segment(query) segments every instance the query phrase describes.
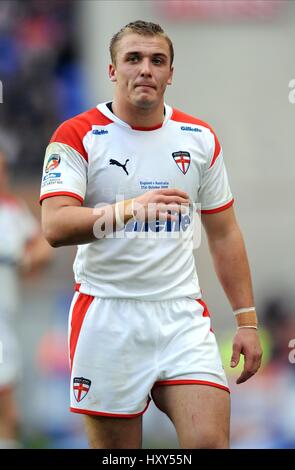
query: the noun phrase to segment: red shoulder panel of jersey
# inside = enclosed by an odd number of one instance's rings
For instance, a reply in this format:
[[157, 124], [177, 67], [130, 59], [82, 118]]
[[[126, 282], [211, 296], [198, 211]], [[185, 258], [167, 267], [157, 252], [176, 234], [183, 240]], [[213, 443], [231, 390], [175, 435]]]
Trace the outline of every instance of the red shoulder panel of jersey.
[[214, 152], [209, 168], [211, 168], [216, 160], [220, 153], [221, 147], [217, 137], [211, 126], [207, 123], [201, 120], [176, 109], [173, 109], [173, 114], [172, 112], [171, 120], [192, 124], [200, 125], [207, 128], [213, 133], [215, 146], [214, 147]]
[[83, 138], [91, 129], [93, 125], [105, 126], [112, 123], [112, 121], [101, 113], [97, 108], [92, 108], [92, 109], [78, 115], [62, 123], [57, 129], [54, 133], [51, 138], [50, 143], [55, 142], [63, 143], [68, 145], [77, 151], [83, 156], [86, 161], [88, 161], [88, 155], [83, 144]]

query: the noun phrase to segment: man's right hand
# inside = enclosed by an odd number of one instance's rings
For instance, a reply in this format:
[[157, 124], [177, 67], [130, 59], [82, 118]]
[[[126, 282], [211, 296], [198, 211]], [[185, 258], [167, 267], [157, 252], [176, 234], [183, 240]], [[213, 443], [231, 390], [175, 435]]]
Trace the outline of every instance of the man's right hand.
[[128, 205], [128, 211], [132, 210], [132, 215], [138, 220], [143, 221], [159, 219], [160, 220], [176, 220], [178, 214], [186, 210], [190, 202], [189, 195], [184, 191], [174, 188], [176, 189], [156, 189], [148, 191], [141, 195], [133, 199], [133, 204]]

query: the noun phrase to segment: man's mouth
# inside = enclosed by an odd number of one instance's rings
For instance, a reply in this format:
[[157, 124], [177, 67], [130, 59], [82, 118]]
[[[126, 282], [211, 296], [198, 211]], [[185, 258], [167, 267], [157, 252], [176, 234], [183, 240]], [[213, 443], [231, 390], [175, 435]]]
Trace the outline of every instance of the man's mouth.
[[140, 84], [136, 85], [136, 88], [140, 87], [145, 88], [149, 88], [154, 89], [156, 88], [152, 85], [146, 84]]

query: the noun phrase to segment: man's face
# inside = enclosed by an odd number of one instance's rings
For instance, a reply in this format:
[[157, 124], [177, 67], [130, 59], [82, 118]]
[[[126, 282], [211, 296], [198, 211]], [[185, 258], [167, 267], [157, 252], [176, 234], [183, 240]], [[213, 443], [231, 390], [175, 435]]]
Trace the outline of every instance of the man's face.
[[173, 68], [170, 65], [170, 53], [169, 46], [165, 38], [158, 36], [143, 36], [133, 33], [124, 35], [117, 44], [116, 57], [116, 63], [109, 66], [109, 73], [110, 79], [116, 83], [116, 97], [123, 101], [127, 101], [137, 107], [148, 109], [156, 107], [162, 100], [167, 85], [172, 83]]

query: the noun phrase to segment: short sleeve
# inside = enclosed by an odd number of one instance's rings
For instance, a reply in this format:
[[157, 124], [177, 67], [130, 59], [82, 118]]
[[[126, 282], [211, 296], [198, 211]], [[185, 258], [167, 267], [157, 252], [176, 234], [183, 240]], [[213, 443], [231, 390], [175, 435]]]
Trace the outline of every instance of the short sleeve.
[[201, 213], [215, 213], [226, 209], [232, 205], [234, 201], [230, 187], [226, 168], [224, 162], [222, 149], [216, 136], [212, 130], [211, 135], [211, 145], [210, 145], [208, 165], [202, 176], [201, 185], [199, 189], [199, 201], [201, 205]]
[[73, 128], [65, 122], [54, 134], [46, 150], [42, 177], [40, 201], [52, 196], [65, 195], [77, 198], [82, 204], [85, 198], [87, 178], [87, 169], [88, 165], [83, 149], [83, 143], [81, 140], [77, 146], [77, 136], [73, 132]]

